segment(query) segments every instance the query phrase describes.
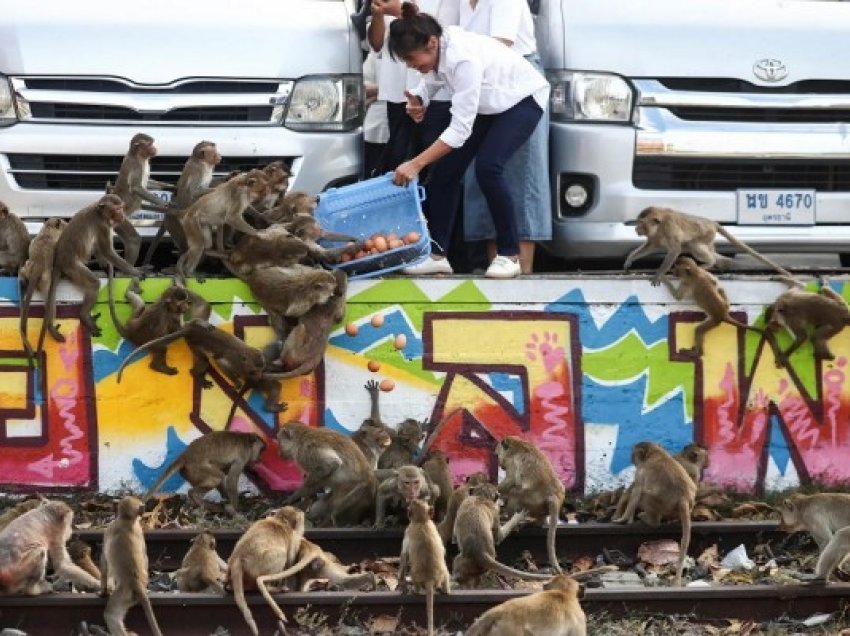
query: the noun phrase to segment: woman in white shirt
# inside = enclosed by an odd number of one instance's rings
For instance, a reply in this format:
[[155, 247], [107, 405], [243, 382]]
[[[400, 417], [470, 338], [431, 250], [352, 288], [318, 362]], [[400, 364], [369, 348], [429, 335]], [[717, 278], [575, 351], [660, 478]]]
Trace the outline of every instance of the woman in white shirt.
[[[544, 113], [531, 136], [510, 159], [504, 171], [514, 200], [517, 217], [520, 251], [519, 259], [523, 274], [532, 273], [536, 241], [552, 239], [551, 194], [548, 169], [549, 153], [549, 124], [548, 109], [544, 109]], [[460, 7], [459, 26], [469, 31], [493, 37], [524, 57], [542, 73], [543, 69], [538, 55], [532, 15], [527, 0], [463, 0]], [[474, 166], [470, 166], [464, 181], [464, 238], [468, 241], [487, 241], [491, 259], [495, 248], [495, 231], [487, 208], [487, 204], [474, 177]]]
[[461, 192], [461, 184], [466, 167], [476, 158], [476, 177], [487, 202], [495, 228], [497, 253], [484, 275], [493, 278], [514, 278], [520, 274], [517, 226], [513, 200], [504, 175], [504, 165], [533, 132], [548, 102], [549, 83], [529, 62], [492, 38], [450, 26], [443, 29], [432, 16], [420, 13], [413, 4], [404, 3], [401, 17], [390, 25], [389, 48], [392, 55], [423, 74], [421, 83], [407, 93], [407, 111], [416, 122], [423, 118], [433, 95], [441, 88], [447, 89], [451, 99], [451, 119], [449, 125], [434, 143], [413, 158], [396, 167], [394, 179], [397, 184], [407, 184], [424, 168], [440, 159], [440, 164], [431, 174], [427, 187], [431, 210], [429, 229], [436, 246], [432, 260], [420, 273], [451, 273], [451, 267], [445, 258]]

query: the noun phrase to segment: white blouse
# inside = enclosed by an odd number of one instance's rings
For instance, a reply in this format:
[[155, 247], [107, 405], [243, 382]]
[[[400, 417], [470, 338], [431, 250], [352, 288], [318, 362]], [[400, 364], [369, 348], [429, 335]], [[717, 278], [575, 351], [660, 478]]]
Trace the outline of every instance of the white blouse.
[[527, 0], [478, 0], [477, 4], [473, 10], [469, 0], [461, 0], [458, 25], [469, 31], [493, 37], [511, 41], [514, 49], [523, 56], [538, 52], [534, 30], [534, 21]]
[[440, 41], [438, 66], [435, 70], [422, 75], [422, 81], [410, 91], [421, 98], [426, 106], [441, 88], [447, 88], [451, 98], [451, 121], [448, 128], [441, 134], [440, 139], [453, 148], [460, 147], [469, 138], [476, 114], [498, 114], [506, 111], [530, 95], [545, 111], [550, 89], [548, 81], [525, 59], [513, 50], [489, 36], [468, 32], [457, 26], [445, 27]]

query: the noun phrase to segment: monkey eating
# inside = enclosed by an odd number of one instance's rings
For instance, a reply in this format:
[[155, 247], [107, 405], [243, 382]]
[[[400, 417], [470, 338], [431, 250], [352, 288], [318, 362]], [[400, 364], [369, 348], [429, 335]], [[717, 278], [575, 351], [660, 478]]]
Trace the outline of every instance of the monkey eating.
[[[110, 265], [108, 269], [108, 301], [110, 313], [114, 324], [120, 336], [137, 347], [150, 341], [177, 331], [181, 326], [183, 316], [192, 307], [193, 316], [204, 320], [208, 319], [211, 311], [208, 303], [198, 295], [181, 286], [174, 285], [165, 290], [156, 302], [148, 306], [141, 297], [141, 290], [137, 280], [133, 279], [132, 284], [126, 289], [125, 296], [132, 309], [131, 316], [124, 325], [119, 319], [115, 307], [113, 284], [113, 269]], [[177, 369], [168, 365], [166, 361], [166, 345], [152, 347], [150, 366], [152, 370], [168, 375], [174, 375], [178, 373]]]
[[[304, 512], [290, 506], [284, 506], [272, 515], [253, 523], [237, 542], [227, 563], [227, 581], [233, 592], [236, 603], [254, 636], [259, 636], [259, 630], [245, 599], [245, 590], [255, 588], [260, 591], [280, 621], [284, 632], [287, 619], [268, 591], [267, 585], [275, 580], [286, 578], [279, 575], [295, 563], [304, 533]], [[308, 559], [312, 562], [312, 557], [308, 555]]]
[[292, 221], [299, 215], [307, 215], [312, 216], [318, 203], [318, 197], [299, 191], [285, 194], [281, 200], [272, 208], [262, 213], [263, 218], [270, 224], [287, 223]]
[[515, 512], [507, 523], [500, 525], [498, 500], [500, 495], [495, 485], [487, 483], [470, 488], [469, 495], [459, 506], [453, 529], [454, 538], [460, 552], [453, 561], [452, 576], [459, 584], [477, 586], [480, 579], [487, 571], [493, 571], [504, 576], [509, 576], [527, 580], [549, 580], [552, 576], [524, 572], [508, 567], [495, 559], [495, 547], [527, 518], [523, 511]]
[[579, 603], [579, 599], [583, 597], [584, 589], [576, 580], [562, 573], [543, 585], [543, 591], [519, 598], [509, 600], [488, 610], [476, 619], [467, 631], [465, 636], [506, 636], [529, 635], [586, 636], [586, 617]]
[[223, 583], [225, 579], [227, 564], [219, 556], [216, 551], [216, 538], [209, 530], [205, 530], [191, 540], [191, 546], [181, 562], [181, 566], [173, 575], [181, 592], [201, 592], [210, 591], [221, 595], [225, 594]]
[[112, 229], [124, 219], [124, 204], [117, 195], [108, 194], [103, 196], [95, 203], [75, 213], [58, 238], [54, 252], [54, 260], [44, 316], [37, 351], [42, 351], [45, 332], [49, 331], [54, 340], [64, 343], [65, 339], [54, 323], [56, 311], [56, 289], [60, 275], [68, 278], [71, 283], [83, 290], [83, 298], [80, 308], [80, 321], [94, 337], [102, 334], [91, 312], [95, 304], [100, 286], [97, 277], [85, 264], [96, 254], [118, 269], [133, 277], [141, 277], [142, 273], [114, 252], [112, 241]]
[[695, 503], [696, 485], [683, 467], [660, 446], [655, 443], [646, 441], [635, 444], [632, 453], [632, 460], [636, 468], [636, 472], [631, 488], [626, 509], [623, 514], [611, 520], [615, 523], [632, 523], [638, 509], [643, 510], [638, 517], [650, 526], [658, 526], [666, 515], [676, 515], [682, 526], [680, 553], [677, 566], [675, 584], [682, 585], [682, 573], [690, 539], [691, 523], [691, 513]]
[[428, 505], [433, 505], [439, 493], [439, 488], [432, 483], [421, 468], [413, 465], [405, 465], [392, 470], [392, 475], [384, 479], [378, 486], [376, 504], [376, 518], [375, 527], [381, 529], [385, 527], [386, 512], [388, 507], [400, 507], [406, 509], [414, 499], [422, 499], [427, 501]]
[[723, 322], [764, 335], [761, 329], [740, 322], [730, 316], [730, 304], [726, 293], [713, 275], [701, 267], [690, 257], [682, 256], [673, 265], [673, 273], [681, 282], [677, 289], [668, 279], [666, 275], [662, 275], [662, 281], [674, 297], [679, 300], [689, 297], [706, 313], [706, 318], [695, 327], [695, 346], [690, 349], [680, 349], [679, 354], [697, 357], [702, 357], [705, 333], [709, 330]]
[[311, 427], [300, 422], [293, 421], [282, 425], [277, 433], [278, 451], [281, 458], [294, 460], [305, 475], [303, 484], [285, 500], [286, 505], [311, 500], [323, 489], [327, 490], [326, 494], [312, 504], [308, 511], [308, 516], [315, 526], [329, 525], [337, 526], [358, 524], [371, 515], [375, 505], [377, 486], [376, 478], [364, 455], [348, 436], [328, 429]]
[[437, 590], [450, 594], [450, 577], [445, 561], [445, 547], [430, 516], [432, 509], [426, 502], [416, 498], [409, 500], [408, 509], [409, 523], [405, 531], [401, 550], [398, 576], [399, 584], [406, 587], [406, 574], [409, 569], [412, 587], [417, 593], [426, 593], [427, 622], [428, 636], [434, 636], [434, 595]]
[[188, 499], [198, 507], [204, 507], [204, 497], [209, 490], [217, 489], [227, 500], [225, 511], [233, 516], [238, 506], [238, 480], [245, 468], [257, 462], [266, 448], [266, 442], [257, 434], [232, 431], [211, 431], [191, 442], [183, 451], [165, 470], [143, 496], [143, 501], [148, 499], [177, 471], [191, 486], [188, 492]]
[[101, 557], [101, 580], [100, 591], [102, 596], [109, 596], [104, 613], [106, 625], [111, 635], [123, 636], [128, 634], [124, 626], [124, 618], [128, 610], [136, 604], [142, 604], [149, 627], [155, 636], [162, 636], [147, 593], [148, 576], [148, 560], [145, 541], [139, 518], [144, 511], [144, 504], [137, 498], [131, 496], [122, 498], [118, 505], [118, 514], [105, 530], [103, 537], [103, 549]]
[[638, 236], [646, 237], [645, 243], [632, 251], [628, 256], [624, 265], [624, 271], [628, 271], [635, 260], [651, 253], [662, 251], [666, 252], [663, 262], [652, 278], [652, 286], [661, 285], [663, 275], [667, 272], [682, 252], [686, 252], [708, 267], [714, 266], [729, 267], [734, 259], [717, 254], [714, 244], [715, 235], [719, 233], [735, 246], [751, 255], [764, 264], [782, 274], [791, 277], [788, 272], [735, 237], [719, 223], [705, 218], [676, 211], [668, 208], [649, 207], [641, 211], [637, 218], [635, 229]]
[[499, 464], [505, 471], [505, 476], [498, 486], [498, 490], [505, 502], [505, 510], [509, 514], [522, 510], [526, 512], [529, 518], [543, 522], [548, 516], [547, 547], [550, 565], [555, 572], [561, 572], [555, 545], [560, 510], [564, 500], [565, 488], [555, 472], [548, 457], [534, 445], [515, 436], [508, 436], [499, 442], [496, 449]]
[[51, 592], [53, 588], [45, 577], [48, 560], [59, 578], [70, 580], [77, 588], [85, 591], [96, 592], [100, 586], [100, 581], [72, 562], [65, 545], [72, 534], [73, 511], [66, 503], [59, 501], [47, 501], [37, 507], [26, 512], [11, 521], [0, 533], [0, 595], [23, 594], [33, 596]]
[[391, 433], [392, 441], [390, 445], [379, 458], [378, 469], [394, 469], [405, 465], [412, 464], [424, 435], [420, 422], [409, 417], [398, 425], [398, 429], [395, 433]]
[[27, 259], [30, 242], [29, 233], [24, 223], [17, 215], [10, 211], [6, 204], [0, 201], [0, 271], [16, 275]]

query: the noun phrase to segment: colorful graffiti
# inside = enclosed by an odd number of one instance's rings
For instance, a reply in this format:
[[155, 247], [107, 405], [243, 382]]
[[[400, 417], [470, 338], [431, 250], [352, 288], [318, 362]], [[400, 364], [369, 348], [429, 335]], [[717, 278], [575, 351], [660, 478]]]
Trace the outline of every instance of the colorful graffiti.
[[[265, 412], [261, 395], [241, 395], [225, 376], [214, 370], [207, 388], [187, 374], [192, 358], [184, 343], [172, 344], [168, 356], [181, 373], [171, 377], [149, 370], [146, 356], [130, 362], [119, 385], [115, 371], [132, 349], [112, 327], [101, 293], [101, 335], [93, 338], [78, 325], [76, 295], [66, 286], [59, 315], [66, 343], [48, 342], [32, 368], [24, 355], [18, 331], [17, 285], [13, 279], [0, 279], [0, 488], [7, 490], [110, 490], [146, 487], [193, 438], [225, 427], [235, 401], [232, 429], [258, 432], [270, 446], [249, 480], [262, 491], [289, 491], [301, 481], [297, 468], [276, 456], [273, 437], [280, 422], [294, 419], [351, 433], [371, 411], [366, 381], [382, 380], [381, 419], [392, 424], [409, 417], [441, 424], [434, 445], [448, 455], [456, 479], [479, 469], [498, 477], [493, 446], [506, 435], [521, 435], [545, 451], [566, 485], [576, 493], [608, 488], [629, 478], [631, 445], [649, 438], [674, 451], [694, 440], [709, 447], [708, 481], [744, 491], [784, 487], [808, 480], [837, 484], [850, 478], [850, 465], [841, 459], [850, 449], [850, 333], [847, 329], [830, 341], [836, 360], [816, 361], [808, 344], [795, 353], [787, 366], [777, 366], [773, 351], [759, 334], [726, 324], [709, 331], [703, 358], [695, 359], [677, 353], [690, 345], [700, 314], [643, 281], [562, 277], [505, 282], [474, 279], [418, 280], [391, 278], [351, 283], [345, 320], [332, 335], [323, 365], [311, 375], [286, 381], [282, 397], [289, 406], [283, 414]], [[259, 348], [272, 338], [266, 318], [240, 280], [212, 280], [192, 288], [213, 304], [213, 322]], [[764, 306], [785, 288], [769, 280], [724, 282], [739, 320], [759, 325]], [[155, 299], [170, 282], [154, 278], [143, 283], [146, 299]], [[36, 310], [27, 329], [31, 341], [37, 339], [42, 315]], [[179, 488], [182, 480], [175, 475], [164, 487]], [[126, 281], [117, 281], [117, 296], [121, 298]], [[130, 308], [120, 304], [119, 315], [125, 317]]]

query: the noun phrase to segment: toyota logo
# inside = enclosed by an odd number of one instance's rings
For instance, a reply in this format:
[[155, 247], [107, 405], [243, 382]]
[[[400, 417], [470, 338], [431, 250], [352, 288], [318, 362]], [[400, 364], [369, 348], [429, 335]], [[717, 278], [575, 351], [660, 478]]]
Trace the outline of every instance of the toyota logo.
[[766, 58], [757, 61], [753, 67], [754, 76], [766, 82], [777, 82], [787, 77], [788, 73], [787, 67], [782, 61], [777, 59]]

